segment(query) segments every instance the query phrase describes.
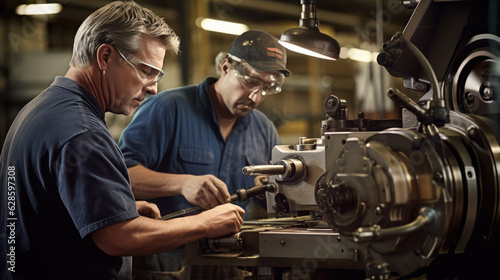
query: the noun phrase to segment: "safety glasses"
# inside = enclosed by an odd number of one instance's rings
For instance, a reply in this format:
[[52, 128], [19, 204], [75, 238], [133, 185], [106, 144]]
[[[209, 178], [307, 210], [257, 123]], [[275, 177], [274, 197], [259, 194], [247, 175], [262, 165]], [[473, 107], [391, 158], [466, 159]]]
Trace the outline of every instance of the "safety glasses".
[[148, 86], [154, 84], [160, 81], [164, 74], [164, 71], [152, 65], [141, 60], [132, 54], [128, 54], [125, 56], [118, 50], [117, 50], [121, 57], [129, 64], [133, 67], [139, 77], [147, 82]]
[[265, 72], [257, 70], [254, 68], [244, 60], [230, 54], [228, 54], [228, 57], [231, 58], [231, 67], [234, 71], [236, 77], [240, 80], [240, 84], [249, 91], [254, 92], [261, 91], [262, 95], [269, 95], [276, 94], [281, 92], [285, 77], [284, 74], [277, 72]]

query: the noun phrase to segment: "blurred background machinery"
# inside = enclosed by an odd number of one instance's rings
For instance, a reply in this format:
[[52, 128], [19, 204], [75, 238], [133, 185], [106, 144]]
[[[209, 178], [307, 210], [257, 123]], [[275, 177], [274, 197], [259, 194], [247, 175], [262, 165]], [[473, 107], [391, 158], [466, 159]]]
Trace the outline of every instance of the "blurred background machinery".
[[246, 222], [240, 233], [225, 238], [199, 241], [188, 246], [189, 260], [192, 264], [232, 264], [253, 272], [255, 279], [423, 279], [496, 279], [500, 245], [500, 151], [499, 92], [500, 88], [498, 3], [490, 1], [402, 1], [415, 9], [403, 32], [395, 34], [391, 40], [383, 44], [383, 50], [376, 59], [391, 75], [403, 79], [404, 89], [388, 88], [387, 95], [402, 111], [402, 118], [377, 120], [366, 118], [361, 112], [356, 119], [348, 119], [347, 101], [332, 94], [325, 99], [324, 107], [327, 118], [321, 122], [321, 134], [316, 138], [300, 138], [296, 145], [282, 145], [274, 147], [271, 165], [244, 167], [243, 172], [249, 175], [270, 175], [271, 192], [266, 192], [268, 219]]

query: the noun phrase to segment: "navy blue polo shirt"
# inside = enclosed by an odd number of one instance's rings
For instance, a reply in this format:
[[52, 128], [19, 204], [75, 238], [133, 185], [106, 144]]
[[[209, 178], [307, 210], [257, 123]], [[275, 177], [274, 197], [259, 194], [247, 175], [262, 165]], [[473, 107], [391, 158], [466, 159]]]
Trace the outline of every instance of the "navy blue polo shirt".
[[1, 201], [2, 208], [1, 225], [1, 249], [2, 261], [6, 255], [11, 263], [1, 261], [2, 279], [116, 279], [122, 266], [122, 258], [107, 255], [97, 247], [89, 235], [92, 231], [138, 216], [133, 195], [131, 191], [127, 170], [121, 153], [108, 130], [104, 118], [104, 112], [95, 98], [76, 82], [63, 77], [57, 77], [51, 86], [35, 98], [21, 110], [10, 128], [3, 147], [0, 163]]
[[[238, 118], [229, 137], [224, 141], [211, 101], [208, 88], [209, 84], [215, 83], [216, 79], [208, 78], [200, 84], [183, 87], [162, 92], [150, 98], [139, 107], [133, 119], [120, 138], [119, 145], [124, 155], [127, 166], [132, 167], [140, 164], [155, 171], [168, 173], [202, 175], [209, 174], [214, 175], [226, 183], [230, 194], [235, 193], [237, 189], [254, 187], [254, 176], [243, 175], [241, 171], [244, 166], [248, 165], [269, 164], [273, 147], [280, 143], [278, 134], [272, 122], [258, 110], [253, 110], [243, 117]], [[193, 206], [181, 195], [169, 197], [150, 200], [158, 205], [163, 215]], [[237, 204], [245, 207], [246, 202]]]

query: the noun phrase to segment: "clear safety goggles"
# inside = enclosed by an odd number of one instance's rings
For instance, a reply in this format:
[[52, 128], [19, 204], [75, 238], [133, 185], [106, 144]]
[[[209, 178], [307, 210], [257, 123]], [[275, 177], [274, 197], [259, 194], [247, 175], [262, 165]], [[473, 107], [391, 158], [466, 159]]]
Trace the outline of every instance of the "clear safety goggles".
[[284, 82], [285, 77], [283, 73], [277, 72], [265, 72], [257, 70], [254, 68], [244, 60], [230, 54], [227, 56], [232, 59], [231, 66], [235, 74], [239, 79], [244, 88], [252, 92], [261, 91], [262, 95], [269, 95], [276, 94], [282, 91], [282, 86]]
[[121, 57], [129, 64], [133, 67], [139, 77], [147, 82], [148, 85], [152, 85], [160, 81], [164, 74], [164, 71], [152, 65], [141, 60], [132, 54], [128, 54], [125, 56], [118, 50], [117, 50]]

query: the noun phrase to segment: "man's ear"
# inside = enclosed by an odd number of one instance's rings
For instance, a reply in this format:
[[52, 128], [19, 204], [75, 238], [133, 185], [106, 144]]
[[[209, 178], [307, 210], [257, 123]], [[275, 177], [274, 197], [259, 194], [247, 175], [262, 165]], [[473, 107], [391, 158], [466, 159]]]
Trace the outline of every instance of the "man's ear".
[[225, 58], [221, 64], [221, 75], [225, 75], [229, 71], [230, 67], [229, 59], [227, 58]]
[[113, 53], [114, 48], [109, 44], [103, 44], [98, 48], [97, 52], [96, 57], [98, 65], [100, 69], [100, 70], [104, 71], [107, 69], [109, 62], [112, 51]]

